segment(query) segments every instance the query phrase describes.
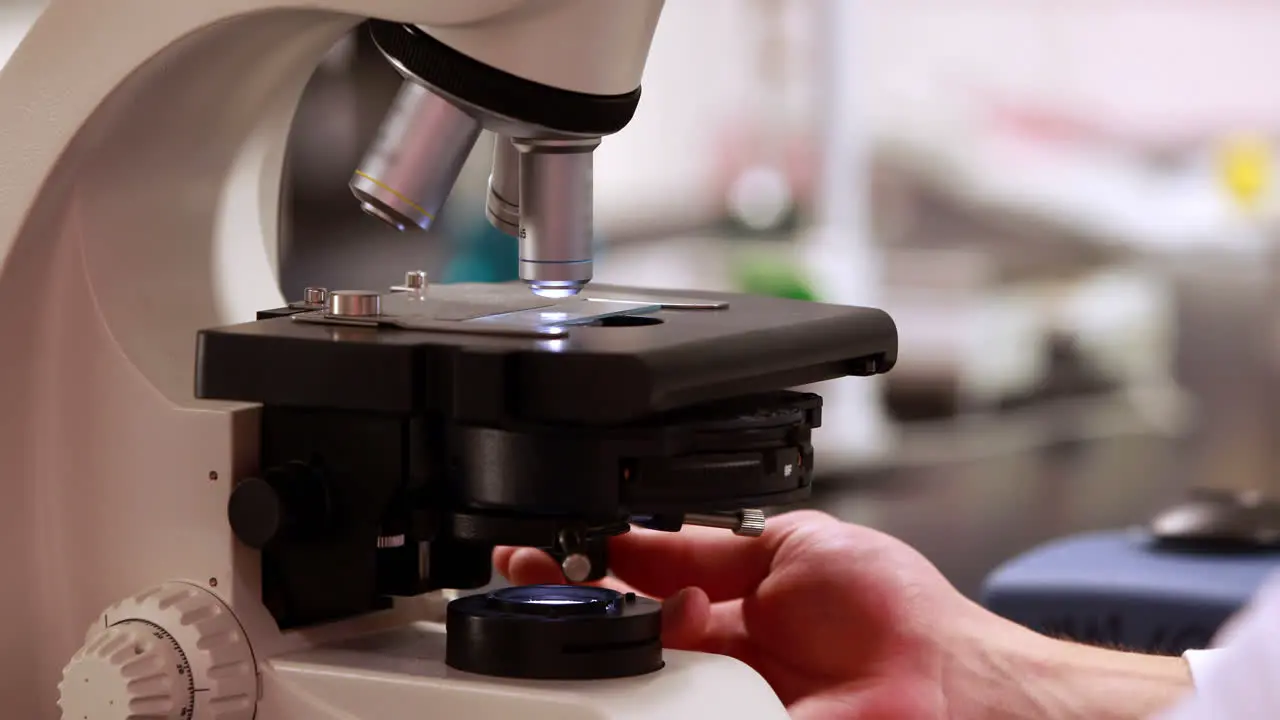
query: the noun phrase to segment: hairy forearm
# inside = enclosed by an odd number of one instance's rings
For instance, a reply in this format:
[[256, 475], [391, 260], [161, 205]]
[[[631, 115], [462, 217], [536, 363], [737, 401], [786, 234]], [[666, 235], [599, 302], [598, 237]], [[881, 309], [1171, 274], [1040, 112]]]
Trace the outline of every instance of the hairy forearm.
[[957, 720], [1147, 720], [1172, 707], [1193, 688], [1190, 672], [1183, 658], [1154, 656], [1092, 647], [1051, 639], [1019, 628], [1001, 629], [987, 635], [978, 656], [965, 663], [973, 686], [963, 691], [965, 710], [952, 715]]
[[1048, 646], [1038, 657], [1030, 657], [1025, 661], [1027, 676], [1026, 691], [1030, 700], [1039, 706], [1036, 717], [1052, 720], [1146, 720], [1170, 708], [1192, 688], [1190, 672], [1183, 658], [1145, 655], [1084, 646], [1046, 639]]

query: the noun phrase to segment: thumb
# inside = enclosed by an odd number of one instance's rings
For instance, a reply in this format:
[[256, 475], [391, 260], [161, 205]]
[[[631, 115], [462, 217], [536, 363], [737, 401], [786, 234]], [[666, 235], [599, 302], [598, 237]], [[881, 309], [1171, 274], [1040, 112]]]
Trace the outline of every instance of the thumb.
[[706, 593], [694, 586], [680, 590], [663, 601], [662, 616], [662, 639], [664, 648], [680, 650], [698, 650], [705, 644], [711, 619], [711, 603]]

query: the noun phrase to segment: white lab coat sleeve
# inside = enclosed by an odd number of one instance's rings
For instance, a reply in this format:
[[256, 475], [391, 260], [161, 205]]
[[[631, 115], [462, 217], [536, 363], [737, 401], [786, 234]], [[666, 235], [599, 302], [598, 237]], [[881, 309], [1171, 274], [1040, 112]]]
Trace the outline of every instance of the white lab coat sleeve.
[[1180, 706], [1162, 716], [1159, 720], [1274, 720], [1280, 717], [1280, 577], [1269, 582], [1249, 606], [1223, 628], [1209, 650], [1191, 651], [1184, 655], [1190, 667], [1195, 690]]

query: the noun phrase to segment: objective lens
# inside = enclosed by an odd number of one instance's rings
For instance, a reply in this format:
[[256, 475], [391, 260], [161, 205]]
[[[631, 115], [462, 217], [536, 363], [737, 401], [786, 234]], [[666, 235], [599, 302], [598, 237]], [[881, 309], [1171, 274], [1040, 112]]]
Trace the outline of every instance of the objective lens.
[[527, 281], [533, 293], [538, 296], [549, 299], [562, 299], [575, 296], [585, 288], [586, 282], [568, 281], [564, 282], [546, 281]]
[[592, 139], [579, 141], [514, 141], [519, 153], [520, 222], [519, 233], [520, 276], [538, 296], [551, 298], [570, 297], [580, 292], [593, 276], [593, 151], [600, 141]]
[[481, 128], [479, 121], [418, 83], [405, 81], [381, 126], [377, 136], [349, 183], [352, 191], [367, 213], [402, 231], [412, 226], [427, 230], [446, 200], [478, 138]]
[[495, 141], [491, 174], [489, 179], [488, 196], [486, 207], [486, 216], [493, 226], [509, 235], [518, 237], [519, 233], [520, 214], [519, 153], [508, 136], [497, 135]]

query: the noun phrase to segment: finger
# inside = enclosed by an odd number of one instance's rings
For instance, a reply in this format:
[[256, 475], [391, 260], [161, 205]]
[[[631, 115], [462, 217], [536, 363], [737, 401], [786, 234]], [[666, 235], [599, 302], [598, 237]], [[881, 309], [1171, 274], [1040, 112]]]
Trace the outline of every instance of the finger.
[[742, 624], [741, 601], [731, 601], [724, 603], [711, 603], [705, 592], [699, 588], [691, 587], [680, 590], [663, 601], [662, 634], [664, 648], [728, 655], [746, 661], [748, 657], [744, 652], [748, 644], [745, 629]]
[[[668, 598], [663, 603], [663, 645], [671, 649], [701, 650], [710, 628], [712, 609], [711, 604], [705, 593], [696, 588], [689, 588]], [[559, 566], [544, 552], [531, 548], [501, 548], [501, 554], [495, 553], [495, 562], [512, 583], [521, 585], [542, 584], [557, 584], [563, 581]], [[614, 578], [608, 577], [589, 585], [606, 587], [622, 593], [635, 592], [630, 586]]]
[[686, 588], [663, 600], [662, 617], [662, 643], [665, 648], [681, 650], [703, 650], [711, 617], [711, 603], [704, 592], [696, 588]]
[[749, 593], [768, 575], [774, 558], [779, 549], [800, 533], [818, 530], [838, 521], [826, 514], [810, 511], [800, 511], [777, 516], [770, 520], [763, 535], [757, 538], [743, 538], [721, 530], [689, 526], [677, 533], [637, 529], [613, 539], [610, 548], [610, 565], [615, 575], [644, 593], [657, 597], [667, 597], [686, 587], [702, 587], [712, 603], [741, 597]]
[[502, 573], [511, 583], [518, 585], [547, 584], [562, 584], [566, 582], [560, 565], [549, 555], [543, 551], [533, 548], [517, 548], [507, 557], [506, 568]]
[[[505, 547], [495, 551], [495, 565], [506, 579], [514, 585], [567, 584], [560, 566], [554, 559], [544, 551], [529, 547], [509, 548]], [[611, 577], [607, 577], [598, 581], [575, 584], [609, 588], [621, 593], [638, 592], [626, 583]]]
[[496, 570], [504, 577], [509, 578], [510, 564], [513, 557], [520, 548], [508, 546], [500, 546], [495, 549], [493, 555], [493, 563]]

